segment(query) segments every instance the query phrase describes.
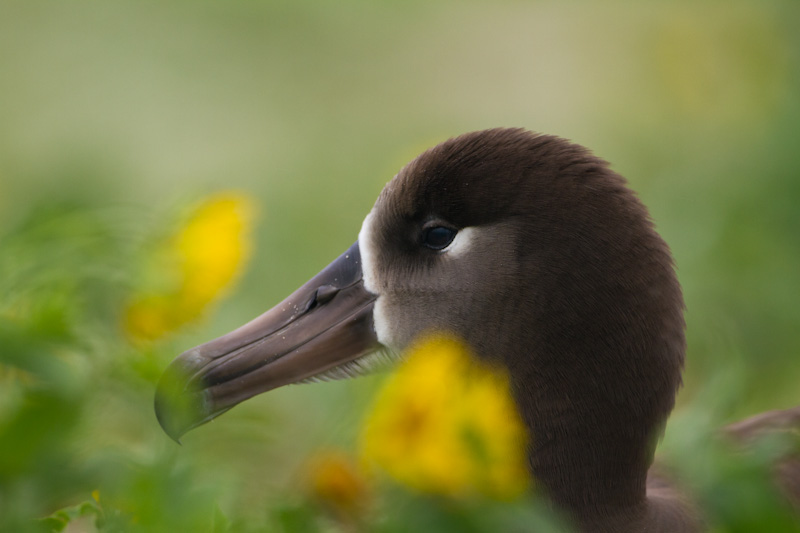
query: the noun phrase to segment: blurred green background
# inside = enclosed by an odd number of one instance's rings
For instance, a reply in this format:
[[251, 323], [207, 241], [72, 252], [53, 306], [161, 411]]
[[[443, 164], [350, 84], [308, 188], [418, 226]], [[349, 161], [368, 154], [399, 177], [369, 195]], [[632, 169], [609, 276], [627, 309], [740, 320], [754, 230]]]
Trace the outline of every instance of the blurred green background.
[[[404, 163], [429, 146], [465, 131], [513, 125], [566, 137], [590, 148], [630, 180], [673, 250], [686, 297], [689, 348], [684, 387], [662, 453], [680, 457], [697, 428], [800, 402], [800, 4], [796, 0], [693, 2], [550, 1], [332, 2], [313, 1], [19, 2], [0, 1], [0, 530], [24, 530], [28, 520], [98, 497], [108, 524], [151, 531], [250, 529], [291, 527], [271, 524], [272, 509], [302, 491], [302, 467], [315, 449], [352, 449], [356, 427], [381, 376], [344, 383], [289, 387], [255, 399], [186, 437], [179, 448], [162, 433], [152, 412], [152, 394], [159, 372], [182, 350], [226, 332], [273, 305], [350, 245], [381, 188]], [[205, 320], [160, 343], [144, 347], [128, 342], [118, 329], [121, 304], [138, 281], [139, 258], [180, 207], [203, 194], [225, 189], [244, 191], [260, 206], [253, 258], [239, 285]], [[94, 527], [80, 519], [72, 530]]]

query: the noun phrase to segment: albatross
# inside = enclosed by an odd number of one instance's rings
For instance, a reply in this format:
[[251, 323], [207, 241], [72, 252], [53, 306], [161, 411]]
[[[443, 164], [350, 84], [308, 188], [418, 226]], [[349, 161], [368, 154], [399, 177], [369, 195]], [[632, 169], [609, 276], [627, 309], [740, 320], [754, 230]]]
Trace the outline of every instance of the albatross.
[[[411, 161], [386, 185], [364, 222], [354, 245], [274, 308], [234, 331], [180, 354], [164, 372], [156, 392], [155, 409], [164, 431], [175, 439], [253, 396], [287, 384], [363, 374], [398, 356], [419, 335], [433, 331], [447, 332], [464, 341], [478, 357], [503, 365], [508, 370], [515, 402], [532, 438], [528, 453], [530, 470], [552, 504], [573, 518], [581, 531], [654, 532], [702, 531], [702, 521], [693, 508], [655, 476], [648, 477], [656, 443], [673, 408], [681, 380], [686, 345], [682, 295], [669, 248], [656, 231], [647, 210], [619, 174], [585, 148], [557, 137], [518, 129], [493, 129], [460, 135], [435, 146]], [[748, 433], [752, 428], [746, 424], [733, 430]]]

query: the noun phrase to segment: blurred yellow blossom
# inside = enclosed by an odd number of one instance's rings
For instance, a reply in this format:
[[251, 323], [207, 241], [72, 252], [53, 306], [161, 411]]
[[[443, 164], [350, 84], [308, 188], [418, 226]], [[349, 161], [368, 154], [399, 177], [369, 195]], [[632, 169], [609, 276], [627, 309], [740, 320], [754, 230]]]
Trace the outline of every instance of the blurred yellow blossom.
[[320, 454], [313, 458], [309, 466], [310, 486], [313, 495], [340, 519], [349, 519], [356, 518], [365, 508], [368, 498], [368, 494], [366, 482], [349, 457], [341, 453], [329, 451]]
[[159, 283], [157, 287], [148, 287], [133, 296], [125, 309], [124, 328], [131, 337], [141, 340], [155, 340], [200, 317], [207, 307], [218, 298], [232, 285], [250, 254], [250, 234], [254, 210], [252, 200], [240, 194], [226, 192], [212, 195], [206, 198], [190, 212], [183, 223], [164, 241], [153, 258], [159, 269]]
[[362, 458], [369, 467], [377, 466], [398, 482], [416, 490], [454, 496], [482, 495], [502, 499], [511, 499], [524, 491], [530, 481], [526, 458], [527, 432], [514, 403], [507, 374], [474, 358], [463, 344], [448, 337], [432, 337], [417, 344], [380, 392], [365, 422], [361, 438]]

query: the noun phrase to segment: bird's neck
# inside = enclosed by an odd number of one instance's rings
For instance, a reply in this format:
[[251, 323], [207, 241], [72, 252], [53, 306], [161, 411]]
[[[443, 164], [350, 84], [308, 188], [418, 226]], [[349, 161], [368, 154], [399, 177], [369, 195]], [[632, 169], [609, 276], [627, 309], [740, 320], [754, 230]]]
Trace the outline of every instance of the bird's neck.
[[625, 348], [603, 353], [595, 343], [593, 350], [573, 339], [560, 345], [551, 338], [539, 345], [553, 348], [535, 353], [537, 364], [511, 371], [516, 399], [531, 435], [529, 461], [535, 481], [554, 505], [582, 523], [594, 524], [644, 520], [648, 512], [647, 473], [653, 459], [655, 445], [674, 399], [677, 373], [659, 384], [656, 379], [659, 372], [666, 374], [665, 370], [646, 363], [648, 359], [659, 359], [657, 354], [631, 347], [638, 352], [622, 355], [626, 360], [637, 361], [629, 365], [614, 364]]
[[[576, 522], [579, 531], [595, 533], [631, 533], [645, 531], [652, 533], [697, 533], [707, 530], [698, 509], [675, 489], [661, 482], [648, 488], [648, 471], [653, 457], [652, 444], [631, 434], [624, 438], [625, 431], [573, 431], [568, 424], [543, 424], [534, 422], [531, 431], [536, 431], [540, 438], [533, 441], [529, 457], [535, 480], [555, 507]], [[610, 429], [620, 420], [609, 419], [606, 423]]]
[[644, 511], [646, 500], [646, 484], [647, 472], [652, 460], [652, 448], [646, 436], [632, 432], [625, 425], [625, 421], [603, 413], [593, 405], [581, 405], [578, 400], [567, 396], [547, 407], [540, 406], [526, 417], [532, 438], [529, 459], [534, 479], [554, 504], [579, 520], [585, 518], [612, 517], [620, 513], [636, 514]]
[[535, 480], [555, 505], [579, 519], [595, 523], [618, 515], [630, 520], [648, 513], [647, 474], [653, 459], [655, 446], [674, 403], [681, 376], [685, 344], [681, 293], [667, 256], [657, 265], [626, 255], [628, 262], [647, 266], [634, 271], [624, 284], [613, 282], [602, 284], [596, 279], [613, 280], [613, 267], [597, 265], [601, 272], [592, 281], [567, 273], [550, 284], [559, 290], [536, 301], [540, 313], [532, 316], [530, 327], [510, 338], [505, 348], [517, 403], [531, 433], [529, 460]]

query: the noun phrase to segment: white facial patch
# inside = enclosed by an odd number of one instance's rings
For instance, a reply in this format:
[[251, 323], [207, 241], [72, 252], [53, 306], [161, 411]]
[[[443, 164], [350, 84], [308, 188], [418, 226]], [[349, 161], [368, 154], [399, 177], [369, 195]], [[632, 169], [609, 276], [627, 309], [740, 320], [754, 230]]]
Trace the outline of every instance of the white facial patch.
[[364, 282], [364, 289], [377, 296], [373, 309], [373, 326], [378, 340], [381, 344], [390, 348], [393, 346], [391, 339], [390, 323], [387, 319], [384, 307], [385, 299], [382, 298], [378, 289], [373, 230], [374, 215], [372, 210], [364, 220], [358, 239], [362, 265], [362, 278]]
[[364, 287], [372, 294], [378, 294], [376, 283], [375, 259], [372, 234], [373, 210], [364, 219], [358, 238], [359, 247], [362, 265], [362, 278], [364, 282]]
[[475, 232], [475, 227], [465, 227], [457, 232], [452, 242], [443, 250], [448, 256], [455, 257], [461, 256], [468, 251], [474, 242]]

